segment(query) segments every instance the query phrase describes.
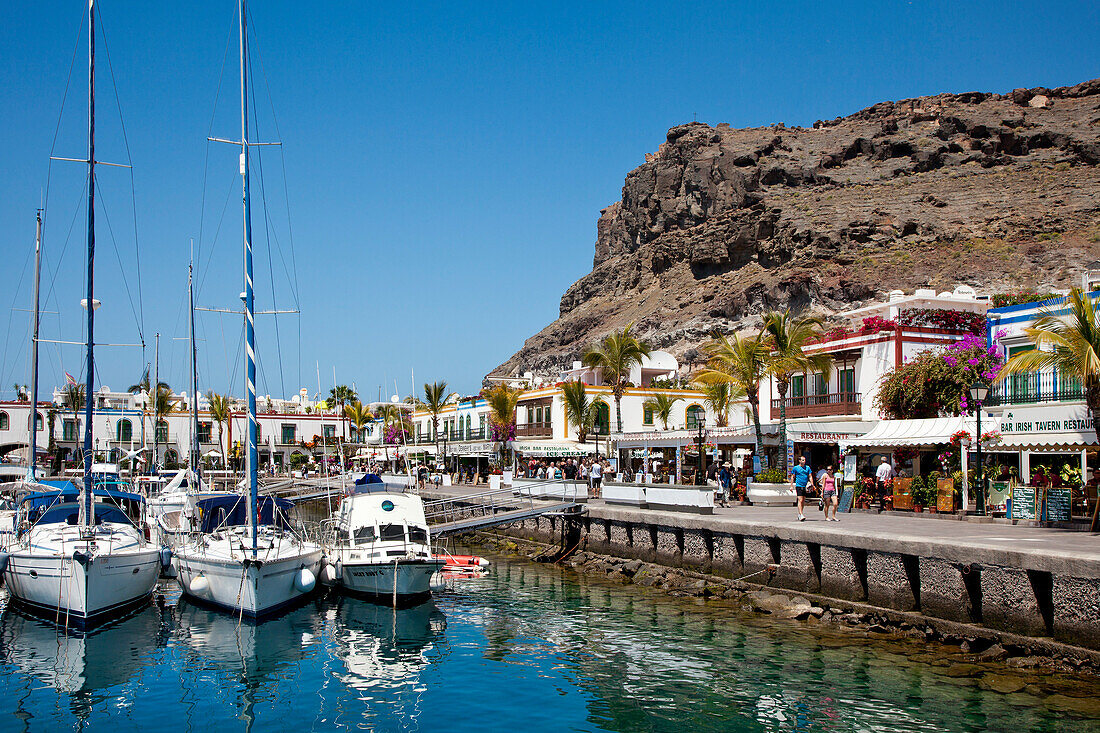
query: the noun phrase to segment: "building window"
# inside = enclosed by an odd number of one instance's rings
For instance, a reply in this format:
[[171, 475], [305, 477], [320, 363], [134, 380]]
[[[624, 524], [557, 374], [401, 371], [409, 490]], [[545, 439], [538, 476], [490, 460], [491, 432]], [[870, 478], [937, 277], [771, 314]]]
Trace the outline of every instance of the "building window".
[[292, 444], [296, 441], [296, 427], [292, 424], [281, 424], [281, 443], [285, 445]]
[[527, 410], [527, 421], [526, 419], [527, 424], [534, 424], [535, 421], [534, 416], [535, 415], [534, 408], [528, 405]]
[[335, 438], [336, 432], [336, 426], [329, 424], [324, 424], [322, 427], [322, 434], [325, 439], [331, 439]]
[[643, 407], [643, 424], [651, 427], [654, 423], [654, 411], [652, 406], [647, 405]]
[[805, 375], [796, 375], [791, 378], [789, 393], [789, 396], [793, 398], [803, 398], [805, 395]]
[[116, 424], [116, 440], [120, 442], [130, 442], [132, 439], [132, 422], [128, 419], [120, 419]]
[[[1008, 384], [1011, 397], [1014, 402], [1030, 402], [1036, 400], [1038, 373], [1019, 373], [1009, 377]], [[1034, 349], [1033, 345], [1009, 347], [1008, 354], [1009, 359], [1019, 354], [1025, 353]]]
[[[43, 428], [44, 421], [41, 413], [35, 413], [34, 416], [36, 425], [35, 426], [35, 431], [37, 432], [42, 430]], [[27, 425], [29, 431], [31, 424], [31, 417], [32, 416], [28, 415]]]
[[212, 443], [212, 423], [208, 421], [203, 421], [198, 423], [197, 435], [200, 443]]
[[705, 424], [705, 411], [700, 405], [694, 404], [686, 408], [685, 419], [685, 427], [688, 429], [695, 429], [699, 426]]
[[155, 429], [155, 441], [162, 443], [167, 443], [169, 435], [168, 422], [162, 419], [157, 422]]
[[71, 419], [67, 419], [63, 421], [62, 440], [67, 441], [76, 441], [77, 439], [78, 427], [76, 421]]
[[846, 368], [838, 370], [838, 392], [844, 394], [853, 394], [855, 391], [854, 380], [855, 368]]
[[814, 375], [814, 394], [820, 395], [824, 395], [828, 394], [828, 387], [824, 373], [818, 373]]
[[0, 412], [0, 430], [9, 430], [9, 416], [7, 412]]
[[479, 416], [479, 437], [484, 438], [486, 437], [486, 423], [487, 417], [483, 414]]

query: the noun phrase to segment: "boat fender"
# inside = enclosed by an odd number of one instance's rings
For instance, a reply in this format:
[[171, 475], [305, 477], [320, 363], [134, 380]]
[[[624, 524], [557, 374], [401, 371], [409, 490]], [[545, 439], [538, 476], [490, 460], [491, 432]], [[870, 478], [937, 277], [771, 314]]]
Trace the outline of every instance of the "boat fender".
[[85, 567], [91, 564], [92, 558], [91, 556], [78, 550], [73, 552], [72, 559], [76, 562]]
[[295, 577], [295, 589], [304, 594], [309, 593], [316, 587], [316, 578], [314, 574], [310, 569], [303, 567], [298, 572]]
[[189, 585], [189, 592], [193, 595], [199, 597], [205, 597], [209, 590], [210, 585], [208, 580], [204, 575], [200, 574], [192, 579]]
[[4, 572], [8, 563], [9, 553], [5, 552], [0, 552], [0, 573]]
[[171, 549], [167, 547], [162, 547], [160, 551], [160, 560], [162, 568], [166, 570], [171, 566], [172, 554]]
[[320, 579], [323, 584], [328, 585], [332, 585], [336, 583], [338, 577], [335, 566], [330, 563], [326, 563], [321, 570]]

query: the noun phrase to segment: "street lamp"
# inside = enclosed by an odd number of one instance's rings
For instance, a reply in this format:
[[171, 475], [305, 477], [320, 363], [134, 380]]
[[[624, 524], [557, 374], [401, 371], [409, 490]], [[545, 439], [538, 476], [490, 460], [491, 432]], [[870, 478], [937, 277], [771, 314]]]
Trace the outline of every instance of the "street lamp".
[[976, 494], [979, 515], [985, 515], [984, 483], [982, 473], [981, 434], [981, 416], [982, 406], [989, 394], [989, 387], [981, 381], [976, 381], [969, 387], [969, 396], [976, 405], [976, 472], [978, 484]]
[[592, 428], [592, 432], [594, 440], [595, 454], [595, 458], [598, 463], [599, 459], [599, 440], [600, 426], [598, 422], [594, 422]]
[[703, 421], [697, 422], [697, 434], [694, 440], [698, 447], [698, 468], [695, 485], [706, 485], [705, 471], [704, 462], [705, 458], [704, 453], [704, 445], [708, 435]]

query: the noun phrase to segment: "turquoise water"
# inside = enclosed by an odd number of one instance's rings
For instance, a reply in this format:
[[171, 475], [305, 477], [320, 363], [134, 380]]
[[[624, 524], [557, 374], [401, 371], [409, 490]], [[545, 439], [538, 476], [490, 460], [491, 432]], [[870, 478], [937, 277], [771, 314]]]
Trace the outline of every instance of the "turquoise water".
[[730, 607], [660, 596], [644, 589], [579, 577], [560, 568], [499, 560], [485, 579], [457, 582], [432, 603], [399, 612], [354, 599], [331, 596], [255, 627], [185, 603], [169, 586], [158, 604], [83, 639], [59, 635], [53, 628], [3, 608], [0, 627], [0, 730], [173, 731], [513, 731], [609, 730], [614, 731], [1055, 731], [1100, 730], [1099, 686], [1090, 680], [1055, 674], [1027, 677], [1007, 667], [973, 665], [957, 655], [910, 641], [883, 642], [862, 634], [744, 615]]

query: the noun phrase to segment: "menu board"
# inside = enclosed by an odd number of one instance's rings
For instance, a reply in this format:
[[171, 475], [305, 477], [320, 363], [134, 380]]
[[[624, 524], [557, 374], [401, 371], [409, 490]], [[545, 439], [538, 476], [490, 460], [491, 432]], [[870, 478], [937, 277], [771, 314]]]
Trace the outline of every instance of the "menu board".
[[938, 480], [937, 489], [938, 489], [937, 500], [937, 512], [952, 513], [955, 509], [954, 486], [954, 480], [951, 478], [942, 478]]
[[851, 511], [852, 504], [856, 487], [854, 483], [843, 487], [838, 504], [838, 511], [847, 513]]
[[1011, 495], [1008, 481], [1003, 482], [995, 481], [990, 483], [990, 488], [988, 496], [988, 503], [995, 508], [1005, 508], [1007, 498]]
[[1012, 490], [1010, 518], [1016, 520], [1034, 520], [1038, 518], [1036, 507], [1036, 488], [1024, 485], [1016, 485]]
[[912, 478], [899, 478], [894, 479], [892, 490], [893, 494], [893, 505], [895, 509], [904, 510], [911, 510], [913, 505], [911, 493]]
[[1050, 487], [1045, 492], [1045, 497], [1044, 520], [1052, 522], [1066, 522], [1070, 521], [1070, 513], [1071, 491], [1069, 487], [1056, 488]]

